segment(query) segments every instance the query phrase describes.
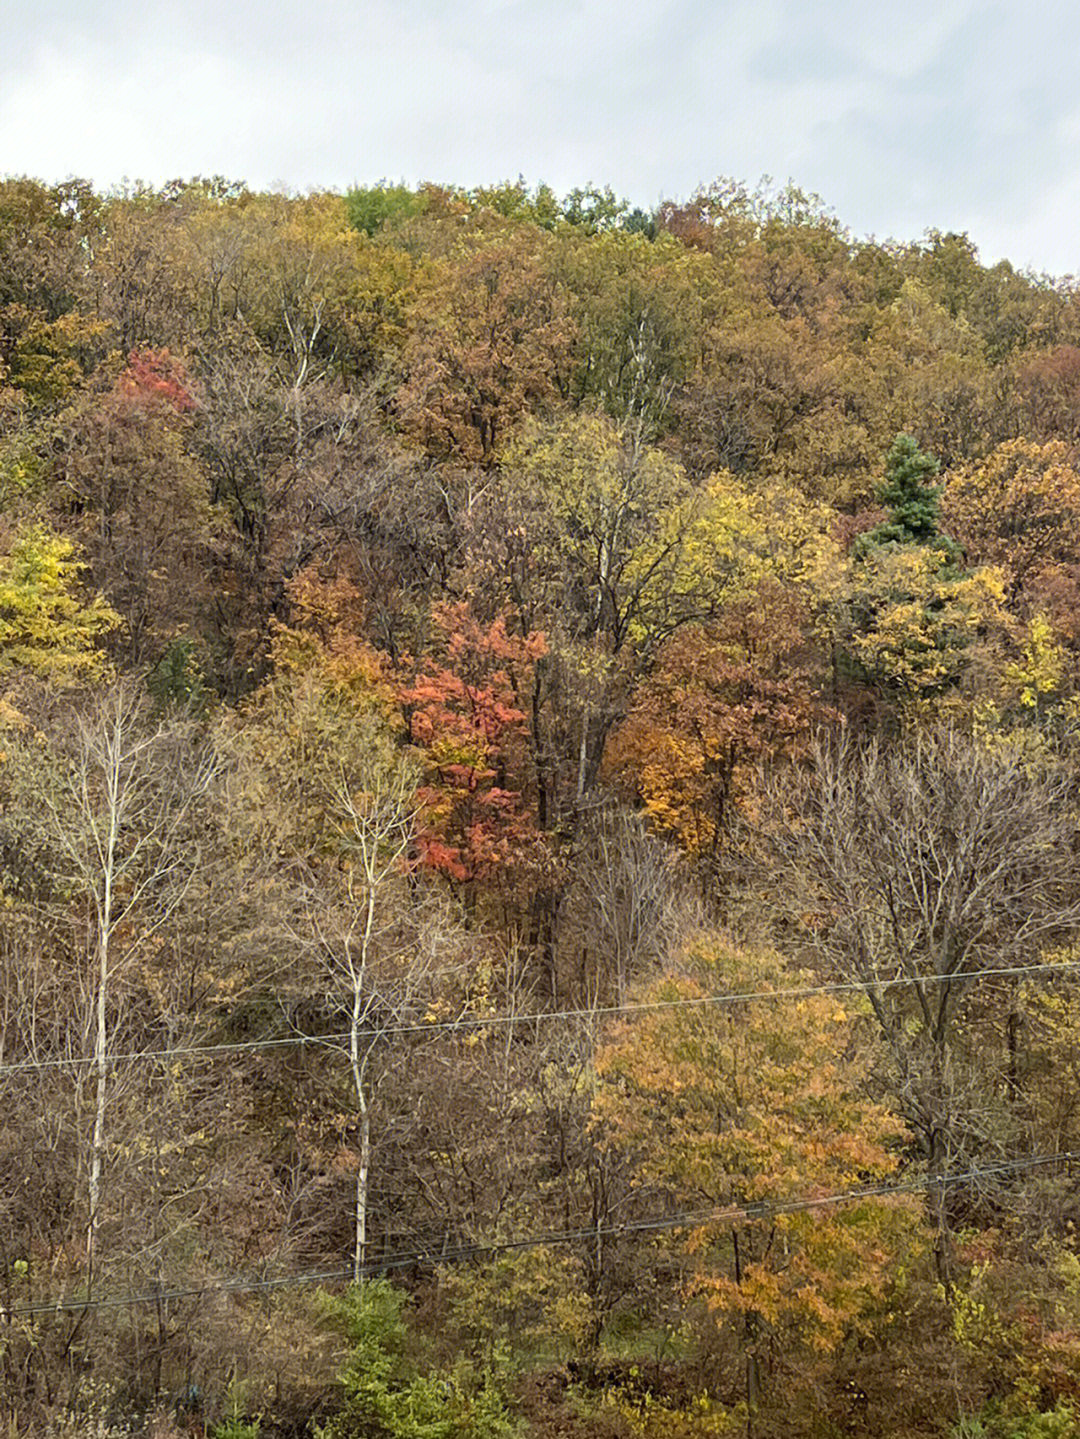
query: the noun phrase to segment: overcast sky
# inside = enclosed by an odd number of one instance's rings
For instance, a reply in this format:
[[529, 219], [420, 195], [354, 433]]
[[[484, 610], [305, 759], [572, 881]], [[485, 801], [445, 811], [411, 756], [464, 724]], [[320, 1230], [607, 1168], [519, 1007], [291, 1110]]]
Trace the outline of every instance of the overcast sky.
[[916, 0], [871, 9], [866, 0], [374, 0], [13, 0], [0, 0], [0, 173], [29, 173], [50, 181], [80, 174], [105, 187], [125, 177], [152, 180], [218, 172], [259, 186], [340, 187], [386, 178], [476, 184], [523, 175], [561, 191], [593, 180], [647, 207], [723, 174], [754, 183], [764, 174], [816, 191], [856, 233], [911, 240], [930, 228], [968, 230], [983, 256], [1057, 273], [1080, 271], [1080, 20], [1065, 0]]

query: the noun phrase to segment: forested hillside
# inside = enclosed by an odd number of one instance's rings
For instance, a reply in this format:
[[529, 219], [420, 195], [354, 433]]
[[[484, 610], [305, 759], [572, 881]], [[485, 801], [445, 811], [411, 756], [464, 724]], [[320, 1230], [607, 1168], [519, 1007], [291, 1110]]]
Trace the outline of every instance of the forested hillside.
[[110, 194], [14, 179], [0, 182], [0, 1404], [12, 1433], [361, 1439], [837, 1439], [843, 1436], [1051, 1439], [1080, 1431], [1080, 288], [982, 263], [966, 237], [934, 232], [915, 244], [856, 240], [813, 197], [722, 183], [646, 215], [603, 191], [379, 187], [291, 198], [213, 179]]

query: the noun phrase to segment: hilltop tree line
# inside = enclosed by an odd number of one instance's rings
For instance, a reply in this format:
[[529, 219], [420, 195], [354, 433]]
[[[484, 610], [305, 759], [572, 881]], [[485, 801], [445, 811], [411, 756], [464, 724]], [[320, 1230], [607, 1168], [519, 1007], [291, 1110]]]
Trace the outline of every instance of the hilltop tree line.
[[967, 236], [934, 232], [910, 245], [856, 239], [812, 195], [721, 182], [646, 215], [605, 190], [375, 186], [343, 194], [269, 195], [215, 178], [100, 194], [82, 182], [0, 181], [0, 1408], [20, 1432], [431, 1438], [560, 1435], [594, 1439], [872, 1435], [1066, 1436], [1080, 1424], [1080, 867], [1080, 288], [981, 261]]

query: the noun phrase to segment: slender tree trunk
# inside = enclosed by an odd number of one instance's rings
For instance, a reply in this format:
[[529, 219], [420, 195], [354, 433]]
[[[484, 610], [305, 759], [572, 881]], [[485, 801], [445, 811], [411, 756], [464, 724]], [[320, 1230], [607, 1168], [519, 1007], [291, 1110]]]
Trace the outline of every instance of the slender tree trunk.
[[106, 1017], [108, 966], [108, 936], [104, 931], [99, 935], [97, 988], [94, 1044], [95, 1104], [88, 1183], [88, 1215], [86, 1245], [88, 1284], [92, 1281], [100, 1216], [100, 1202], [107, 1099], [107, 1030]]
[[1010, 1004], [1006, 1022], [1007, 1069], [1006, 1078], [1008, 1099], [1014, 1108], [1019, 1104], [1021, 1096], [1019, 1069], [1019, 1038], [1023, 1019], [1020, 1011], [1019, 982], [1014, 979], [1011, 984]]
[[359, 1161], [357, 1174], [353, 1278], [355, 1285], [362, 1282], [366, 1260], [368, 1195], [369, 1185], [371, 1138], [371, 1124], [369, 1107], [361, 1089], [359, 1093], [360, 1127]]
[[98, 931], [98, 963], [94, 1041], [95, 1109], [88, 1183], [88, 1213], [86, 1247], [88, 1292], [93, 1280], [100, 1220], [102, 1178], [107, 1102], [107, 1010], [110, 958], [110, 941], [113, 925], [113, 881], [118, 833], [120, 795], [119, 755], [120, 737], [118, 723], [106, 742], [106, 792], [107, 814], [100, 890], [95, 903]]
[[355, 1285], [362, 1282], [366, 1256], [367, 1234], [367, 1218], [370, 1170], [371, 1128], [370, 1109], [364, 1087], [363, 1061], [360, 1052], [360, 1028], [362, 1016], [362, 983], [356, 982], [354, 989], [352, 1019], [350, 1037], [350, 1064], [359, 1119], [359, 1148], [355, 1196], [353, 1278]]
[[[746, 1423], [746, 1439], [753, 1439], [755, 1419], [759, 1405], [761, 1385], [760, 1362], [756, 1347], [759, 1330], [758, 1318], [753, 1311], [747, 1311], [744, 1316], [745, 1391], [747, 1408]], [[739, 1232], [737, 1228], [732, 1228], [732, 1239], [735, 1281], [741, 1288], [743, 1277]]]
[[945, 1186], [943, 1176], [935, 1187], [935, 1237], [933, 1249], [936, 1275], [946, 1296], [950, 1297], [952, 1293], [951, 1274], [951, 1243], [945, 1199]]
[[362, 1283], [366, 1255], [371, 1146], [371, 1124], [370, 1107], [365, 1089], [365, 1075], [366, 1053], [362, 1058], [360, 1050], [360, 1032], [364, 1015], [365, 983], [375, 921], [377, 887], [375, 873], [375, 856], [373, 852], [365, 855], [366, 890], [364, 905], [364, 918], [359, 967], [349, 964], [352, 973], [353, 997], [350, 1037], [350, 1060], [360, 1126], [356, 1190], [353, 1271], [354, 1284]]
[[584, 799], [586, 785], [588, 746], [588, 736], [590, 717], [590, 707], [587, 701], [583, 708], [581, 724], [576, 785], [575, 792], [575, 822], [579, 819], [581, 809]]
[[931, 1138], [930, 1173], [934, 1183], [931, 1189], [934, 1209], [935, 1233], [933, 1249], [936, 1275], [946, 1295], [950, 1297], [952, 1292], [951, 1273], [951, 1235], [946, 1204], [946, 1182], [948, 1166], [947, 1143], [940, 1127]]

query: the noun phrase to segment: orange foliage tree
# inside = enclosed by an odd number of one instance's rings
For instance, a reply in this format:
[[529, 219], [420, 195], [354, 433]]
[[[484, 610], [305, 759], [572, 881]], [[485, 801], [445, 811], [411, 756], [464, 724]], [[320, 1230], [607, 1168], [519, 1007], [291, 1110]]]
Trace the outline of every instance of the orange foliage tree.
[[798, 598], [775, 581], [765, 580], [751, 597], [730, 606], [715, 624], [685, 626], [662, 645], [654, 670], [638, 689], [629, 714], [608, 745], [604, 766], [610, 778], [633, 790], [656, 826], [690, 853], [714, 860], [733, 809], [744, 799], [751, 784], [751, 769], [762, 761], [794, 759], [805, 750], [814, 724], [834, 714], [815, 697], [811, 674], [813, 655], [807, 636], [810, 620]]
[[[689, 1286], [742, 1351], [749, 1403], [753, 1406], [766, 1366], [782, 1352], [830, 1349], [867, 1326], [899, 1257], [921, 1246], [917, 1211], [905, 1198], [877, 1196], [844, 1203], [814, 1201], [884, 1180], [895, 1171], [904, 1129], [894, 1115], [865, 1098], [858, 1061], [857, 1023], [837, 998], [819, 995], [781, 1003], [768, 1002], [770, 992], [807, 982], [808, 975], [782, 974], [774, 960], [732, 950], [714, 938], [705, 937], [680, 967], [643, 994], [644, 1008], [623, 1025], [597, 1059], [598, 1085], [594, 1116], [604, 1145], [632, 1156], [637, 1184], [666, 1192], [671, 1210], [692, 1210], [678, 1240], [692, 1254], [695, 1272]], [[708, 1002], [717, 992], [764, 997], [723, 1005]]]
[[473, 883], [520, 864], [535, 853], [539, 833], [527, 792], [526, 758], [528, 749], [522, 698], [532, 681], [535, 662], [546, 650], [544, 635], [534, 632], [523, 637], [510, 634], [501, 616], [487, 626], [478, 621], [465, 603], [438, 605], [433, 612], [436, 642], [399, 691], [407, 716], [409, 738], [420, 752], [425, 778], [419, 793], [425, 810], [415, 839], [421, 861], [457, 883]]

